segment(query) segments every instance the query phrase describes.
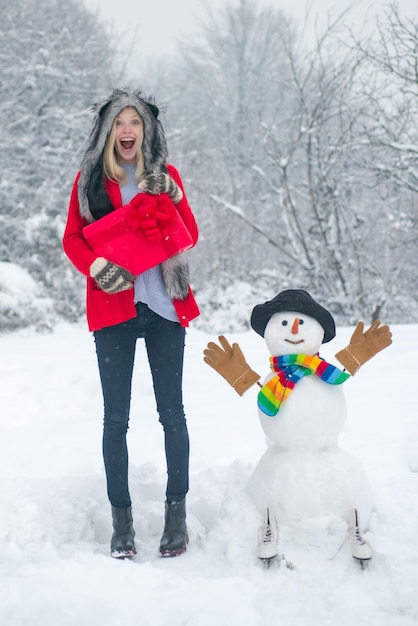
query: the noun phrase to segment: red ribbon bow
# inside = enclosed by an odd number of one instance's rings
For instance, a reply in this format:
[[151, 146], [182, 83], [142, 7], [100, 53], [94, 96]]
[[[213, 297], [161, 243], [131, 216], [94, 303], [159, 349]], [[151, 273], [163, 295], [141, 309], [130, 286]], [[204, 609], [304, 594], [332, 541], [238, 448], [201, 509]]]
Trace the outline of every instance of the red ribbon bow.
[[168, 197], [159, 196], [157, 197], [142, 193], [140, 193], [130, 202], [131, 208], [128, 215], [128, 222], [132, 231], [138, 232], [142, 232], [147, 239], [151, 241], [158, 241], [166, 238], [169, 234], [169, 225], [171, 218], [171, 202]]

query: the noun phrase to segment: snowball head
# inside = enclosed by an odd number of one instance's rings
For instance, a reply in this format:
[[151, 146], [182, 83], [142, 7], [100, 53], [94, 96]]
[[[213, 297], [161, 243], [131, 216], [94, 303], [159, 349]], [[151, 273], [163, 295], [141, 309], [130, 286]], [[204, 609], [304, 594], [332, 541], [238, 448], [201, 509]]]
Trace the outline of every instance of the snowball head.
[[324, 336], [324, 329], [318, 321], [310, 316], [295, 312], [279, 312], [272, 316], [266, 326], [264, 334], [264, 338], [267, 346], [272, 356], [278, 356], [292, 354], [307, 354], [312, 355], [318, 353], [322, 344]]

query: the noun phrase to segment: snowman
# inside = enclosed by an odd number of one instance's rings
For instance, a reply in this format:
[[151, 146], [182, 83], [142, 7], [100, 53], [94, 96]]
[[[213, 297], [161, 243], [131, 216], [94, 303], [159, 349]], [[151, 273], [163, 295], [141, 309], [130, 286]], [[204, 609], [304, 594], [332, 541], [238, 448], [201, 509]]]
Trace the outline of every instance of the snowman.
[[335, 355], [345, 369], [339, 369], [319, 356], [320, 346], [335, 338], [335, 324], [332, 315], [305, 291], [300, 289], [289, 289], [280, 293], [271, 300], [255, 306], [251, 316], [251, 326], [265, 341], [270, 354], [270, 372], [261, 384], [259, 375], [250, 368], [238, 344], [231, 345], [223, 335], [219, 337], [220, 346], [211, 341], [204, 351], [204, 361], [223, 376], [240, 396], [256, 382], [260, 388], [257, 399], [259, 419], [267, 440], [267, 449], [255, 468], [248, 485], [250, 496], [263, 518], [258, 534], [258, 557], [268, 565], [278, 554], [278, 526], [294, 527], [307, 522], [312, 526], [314, 520], [327, 520], [330, 525], [342, 520], [346, 529], [352, 556], [364, 567], [373, 555], [371, 547], [364, 537], [373, 504], [370, 486], [358, 459], [339, 447], [339, 437], [346, 420], [346, 407], [343, 384], [368, 360], [391, 343], [391, 334], [388, 326], [381, 326], [378, 319], [365, 332], [363, 322], [358, 323], [348, 346]]

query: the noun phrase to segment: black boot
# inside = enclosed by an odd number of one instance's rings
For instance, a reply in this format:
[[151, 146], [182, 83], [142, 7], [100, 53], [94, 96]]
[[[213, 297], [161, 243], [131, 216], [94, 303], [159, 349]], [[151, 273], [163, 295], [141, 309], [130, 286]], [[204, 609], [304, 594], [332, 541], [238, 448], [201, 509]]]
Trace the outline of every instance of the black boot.
[[128, 558], [136, 554], [134, 538], [135, 534], [133, 527], [132, 507], [120, 508], [112, 506], [113, 533], [111, 541], [111, 556], [115, 558]]
[[170, 557], [177, 556], [185, 552], [187, 548], [188, 536], [186, 522], [186, 501], [184, 497], [180, 502], [165, 502], [165, 524], [163, 533], [160, 544], [160, 554], [164, 557]]

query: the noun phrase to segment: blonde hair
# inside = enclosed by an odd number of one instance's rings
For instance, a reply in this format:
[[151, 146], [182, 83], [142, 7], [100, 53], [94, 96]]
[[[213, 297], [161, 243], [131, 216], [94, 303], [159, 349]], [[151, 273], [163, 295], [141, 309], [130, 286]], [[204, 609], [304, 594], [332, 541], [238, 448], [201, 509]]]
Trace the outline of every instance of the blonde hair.
[[[118, 182], [123, 186], [127, 181], [127, 177], [125, 172], [121, 166], [117, 163], [115, 147], [116, 139], [116, 117], [113, 122], [111, 130], [107, 138], [103, 154], [103, 170], [106, 177], [114, 181]], [[137, 167], [135, 173], [135, 179], [138, 183], [144, 172], [144, 159], [141, 147], [138, 144], [137, 155]]]

